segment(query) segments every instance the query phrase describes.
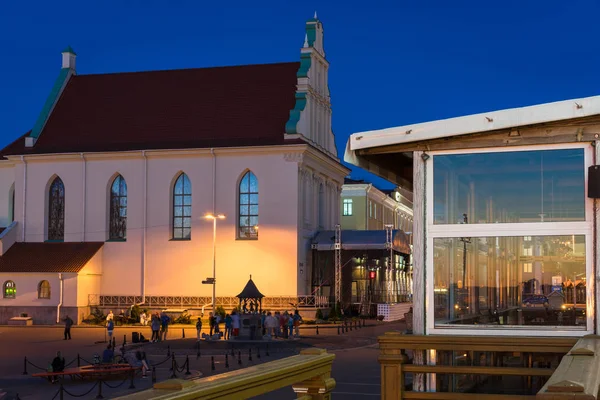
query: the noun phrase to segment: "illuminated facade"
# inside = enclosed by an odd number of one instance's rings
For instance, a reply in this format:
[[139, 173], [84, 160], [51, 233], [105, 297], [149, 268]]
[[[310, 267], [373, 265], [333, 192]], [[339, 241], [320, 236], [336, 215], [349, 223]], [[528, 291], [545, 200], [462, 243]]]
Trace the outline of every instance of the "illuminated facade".
[[[213, 223], [204, 217], [208, 212], [226, 215], [216, 226], [216, 278], [217, 304], [228, 304], [227, 298], [237, 295], [251, 274], [265, 296], [310, 296], [310, 240], [318, 229], [332, 229], [339, 221], [339, 193], [348, 170], [339, 163], [332, 133], [327, 61], [323, 47], [323, 30], [321, 22], [313, 18], [306, 23], [306, 33], [299, 62], [198, 69], [90, 75], [76, 74], [74, 51], [66, 48], [60, 75], [34, 128], [2, 151], [4, 159], [0, 161], [0, 225], [7, 227], [0, 235], [0, 282], [4, 284], [0, 305], [0, 324], [24, 311], [43, 323], [56, 318], [59, 309], [80, 321], [92, 305], [114, 298], [124, 299], [123, 309], [134, 303], [150, 304], [149, 298], [169, 299], [173, 304], [206, 305], [213, 286], [201, 284], [213, 271]], [[46, 254], [63, 254], [61, 262], [47, 262]], [[39, 258], [27, 258], [34, 246]]]

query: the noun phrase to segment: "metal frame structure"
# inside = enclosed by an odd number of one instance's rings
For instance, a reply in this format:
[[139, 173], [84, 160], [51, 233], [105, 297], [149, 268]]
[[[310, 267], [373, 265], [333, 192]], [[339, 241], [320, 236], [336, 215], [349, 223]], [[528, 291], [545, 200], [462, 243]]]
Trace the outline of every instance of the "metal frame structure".
[[[327, 296], [316, 296], [308, 295], [306, 296], [272, 296], [263, 298], [263, 308], [267, 309], [271, 308], [286, 309], [297, 307], [316, 308], [328, 308], [330, 304]], [[147, 295], [144, 307], [165, 307], [198, 308], [211, 304], [212, 300], [211, 296], [159, 296]], [[142, 300], [142, 296], [111, 295], [88, 294], [88, 306], [95, 306], [128, 307], [134, 304], [139, 304]], [[239, 299], [234, 296], [216, 297], [216, 306], [222, 306], [225, 308], [236, 308], [239, 304]]]
[[341, 292], [342, 271], [341, 258], [341, 228], [340, 224], [335, 224], [335, 242], [334, 246], [335, 254], [335, 308], [339, 304], [341, 305], [342, 301]]

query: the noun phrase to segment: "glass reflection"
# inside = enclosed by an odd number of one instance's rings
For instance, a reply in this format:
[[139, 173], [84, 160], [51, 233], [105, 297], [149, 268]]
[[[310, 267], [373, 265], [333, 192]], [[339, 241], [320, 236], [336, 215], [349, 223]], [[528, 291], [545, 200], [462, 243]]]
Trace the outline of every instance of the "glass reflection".
[[478, 325], [580, 326], [586, 328], [586, 311], [585, 236], [581, 235], [559, 236], [487, 237], [457, 238], [434, 238], [434, 291], [435, 325], [457, 324]]
[[441, 155], [434, 156], [434, 224], [463, 224], [463, 215], [468, 216], [468, 223], [500, 223], [580, 221], [585, 220], [584, 149], [563, 149], [557, 150]]

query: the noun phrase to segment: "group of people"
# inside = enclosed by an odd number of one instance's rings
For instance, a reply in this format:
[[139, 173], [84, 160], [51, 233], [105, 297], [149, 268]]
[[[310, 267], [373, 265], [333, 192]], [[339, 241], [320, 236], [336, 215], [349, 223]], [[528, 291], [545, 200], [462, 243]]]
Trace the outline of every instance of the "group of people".
[[[231, 338], [239, 335], [240, 323], [240, 316], [235, 310], [230, 314], [226, 314], [223, 321], [221, 315], [217, 314], [209, 313], [209, 333], [208, 338], [213, 339], [219, 339], [222, 337], [226, 340], [230, 340]], [[199, 341], [202, 336], [202, 321], [200, 316], [196, 324], [197, 334], [197, 340]], [[224, 330], [221, 334], [220, 325], [221, 322], [224, 322]]]
[[261, 319], [263, 330], [263, 335], [271, 337], [281, 337], [287, 339], [291, 339], [294, 337], [299, 337], [299, 327], [302, 321], [302, 318], [297, 309], [293, 313], [289, 313], [286, 311], [282, 313], [278, 312], [278, 311], [273, 314], [270, 312], [262, 311]]

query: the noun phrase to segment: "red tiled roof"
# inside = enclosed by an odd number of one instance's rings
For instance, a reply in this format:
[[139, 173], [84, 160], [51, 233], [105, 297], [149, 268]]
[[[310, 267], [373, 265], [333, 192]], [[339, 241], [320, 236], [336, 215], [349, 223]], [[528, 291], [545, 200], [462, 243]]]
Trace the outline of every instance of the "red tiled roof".
[[0, 256], [0, 272], [40, 272], [44, 273], [57, 272], [79, 272], [104, 244], [103, 242], [87, 242], [39, 243], [14, 243], [4, 255]]
[[228, 147], [305, 143], [300, 140], [284, 140], [285, 125], [294, 106], [299, 62], [285, 63], [193, 69], [88, 75], [75, 75], [71, 77], [34, 147], [26, 149], [24, 142], [25, 135], [6, 147], [1, 153], [5, 155], [75, 152], [123, 151], [130, 150]]

